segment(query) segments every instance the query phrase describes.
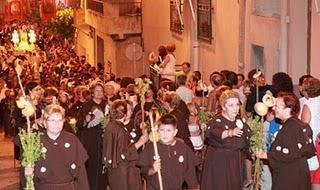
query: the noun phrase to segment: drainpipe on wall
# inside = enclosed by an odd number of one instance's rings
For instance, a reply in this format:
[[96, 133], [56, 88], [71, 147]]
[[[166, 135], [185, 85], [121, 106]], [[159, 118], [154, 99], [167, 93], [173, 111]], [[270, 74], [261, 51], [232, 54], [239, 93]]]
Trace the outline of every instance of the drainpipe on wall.
[[280, 58], [279, 71], [282, 72], [288, 72], [288, 25], [290, 21], [289, 19], [290, 19], [288, 15], [288, 0], [285, 0], [281, 1], [281, 24], [280, 46]]
[[240, 73], [244, 73], [245, 67], [245, 41], [246, 17], [246, 0], [239, 0], [239, 41], [238, 60], [238, 72]]
[[192, 51], [193, 57], [192, 55], [193, 59], [192, 62], [194, 66], [194, 71], [200, 70], [199, 69], [199, 44], [197, 40], [193, 39], [192, 46]]
[[193, 8], [196, 6], [193, 6], [194, 4], [191, 5], [192, 1], [191, 0], [189, 1], [190, 5], [190, 11], [193, 17], [193, 21], [191, 25], [193, 25], [193, 27], [191, 27], [191, 60], [191, 64], [193, 64], [193, 69], [194, 71], [198, 71], [199, 69], [199, 45], [197, 33], [198, 32], [197, 23], [197, 8]]

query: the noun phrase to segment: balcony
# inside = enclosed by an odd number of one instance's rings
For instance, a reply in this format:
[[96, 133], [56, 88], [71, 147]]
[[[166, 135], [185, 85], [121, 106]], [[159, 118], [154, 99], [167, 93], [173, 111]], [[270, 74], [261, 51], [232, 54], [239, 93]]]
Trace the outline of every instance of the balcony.
[[133, 2], [125, 2], [111, 3], [105, 2], [106, 6], [106, 11], [105, 15], [107, 24], [106, 23], [107, 29], [107, 33], [115, 40], [123, 40], [127, 38], [127, 37], [141, 35], [141, 31], [142, 21], [141, 22], [142, 11], [141, 7], [142, 5], [141, 1], [137, 2]]
[[119, 4], [119, 16], [141, 16], [142, 12], [141, 6], [141, 2], [130, 2], [126, 3], [122, 2], [120, 3]]
[[103, 2], [101, 1], [91, 0], [87, 0], [87, 8], [91, 10], [101, 14], [103, 15], [104, 11], [104, 9]]

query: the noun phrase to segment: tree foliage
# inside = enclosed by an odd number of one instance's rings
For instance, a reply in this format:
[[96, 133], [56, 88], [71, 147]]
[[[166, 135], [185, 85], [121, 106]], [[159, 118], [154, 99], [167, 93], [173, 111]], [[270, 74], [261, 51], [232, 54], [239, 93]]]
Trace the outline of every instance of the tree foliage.
[[55, 18], [53, 22], [53, 26], [56, 33], [63, 39], [72, 39], [74, 36], [75, 31], [74, 22], [74, 15], [75, 13], [73, 8], [69, 7], [61, 7], [57, 10]]

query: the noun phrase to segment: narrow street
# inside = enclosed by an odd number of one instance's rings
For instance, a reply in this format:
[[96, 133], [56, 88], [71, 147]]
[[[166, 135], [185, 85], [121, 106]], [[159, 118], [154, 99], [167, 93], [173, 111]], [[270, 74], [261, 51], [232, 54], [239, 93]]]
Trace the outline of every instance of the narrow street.
[[19, 179], [18, 166], [19, 164], [17, 160], [16, 162], [16, 167], [14, 167], [13, 152], [13, 144], [11, 140], [12, 139], [5, 139], [3, 133], [0, 133], [0, 190], [17, 190], [18, 188], [18, 177]]

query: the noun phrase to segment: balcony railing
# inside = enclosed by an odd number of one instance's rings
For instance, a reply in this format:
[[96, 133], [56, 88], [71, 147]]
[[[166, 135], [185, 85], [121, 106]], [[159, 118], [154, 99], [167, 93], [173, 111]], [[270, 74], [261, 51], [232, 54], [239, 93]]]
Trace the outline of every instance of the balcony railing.
[[88, 0], [87, 3], [87, 8], [99, 13], [103, 14], [104, 13], [103, 2], [101, 1], [92, 0]]
[[141, 16], [142, 11], [141, 6], [141, 2], [120, 2], [119, 5], [119, 16]]

